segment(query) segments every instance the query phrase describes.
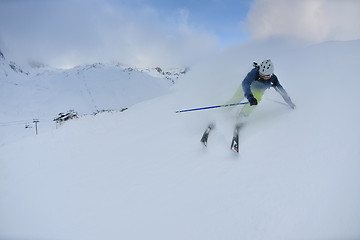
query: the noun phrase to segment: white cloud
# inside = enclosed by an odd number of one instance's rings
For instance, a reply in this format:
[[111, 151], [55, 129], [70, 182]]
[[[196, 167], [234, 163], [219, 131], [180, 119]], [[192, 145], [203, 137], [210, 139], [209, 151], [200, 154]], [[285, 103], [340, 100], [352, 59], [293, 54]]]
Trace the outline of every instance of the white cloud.
[[360, 1], [356, 0], [255, 0], [248, 14], [246, 24], [251, 33], [252, 37], [256, 39], [265, 39], [273, 37], [292, 37], [312, 42], [320, 42], [332, 40], [352, 40], [360, 38]]
[[178, 12], [172, 12], [165, 16], [161, 15], [156, 9], [146, 6], [129, 7], [117, 2], [109, 0], [66, 0], [60, 1], [42, 0], [14, 1], [0, 1], [0, 37], [2, 45], [0, 48], [4, 48], [9, 59], [23, 63], [29, 60], [41, 61], [54, 66], [65, 66], [88, 63], [96, 61], [117, 61], [138, 66], [150, 66], [159, 65], [164, 67], [185, 65], [206, 56], [210, 53], [217, 51], [218, 41], [216, 37], [204, 31], [199, 31], [187, 23], [187, 17], [189, 13], [185, 10]]

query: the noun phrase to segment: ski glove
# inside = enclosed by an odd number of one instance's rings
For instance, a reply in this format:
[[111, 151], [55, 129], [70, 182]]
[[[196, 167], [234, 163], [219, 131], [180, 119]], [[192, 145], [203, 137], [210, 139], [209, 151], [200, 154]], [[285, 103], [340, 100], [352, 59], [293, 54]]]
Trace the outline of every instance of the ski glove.
[[257, 105], [258, 103], [256, 98], [251, 94], [250, 96], [249, 94], [248, 100], [250, 104], [250, 106]]

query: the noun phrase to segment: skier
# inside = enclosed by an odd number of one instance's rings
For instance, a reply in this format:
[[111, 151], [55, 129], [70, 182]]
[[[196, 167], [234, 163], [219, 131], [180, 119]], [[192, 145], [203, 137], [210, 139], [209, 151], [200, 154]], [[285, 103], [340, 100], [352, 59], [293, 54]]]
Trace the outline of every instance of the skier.
[[255, 108], [261, 100], [263, 95], [266, 90], [272, 87], [279, 93], [287, 104], [293, 109], [295, 109], [295, 104], [291, 100], [287, 93], [280, 83], [277, 77], [274, 73], [274, 65], [270, 59], [263, 61], [259, 67], [254, 61], [254, 68], [250, 71], [242, 82], [242, 84], [235, 93], [233, 97], [229, 102], [240, 102], [245, 97], [248, 99], [249, 103], [243, 107], [240, 113], [235, 127], [233, 139], [231, 145], [231, 149], [236, 152], [239, 152], [239, 130], [242, 126], [241, 119], [250, 115]]
[[[277, 77], [274, 73], [274, 65], [270, 59], [263, 61], [260, 66], [254, 62], [254, 68], [250, 71], [242, 82], [241, 86], [237, 90], [234, 95], [227, 103], [228, 104], [241, 102], [244, 98], [244, 97], [248, 99], [249, 103], [245, 105], [240, 112], [237, 121], [235, 128], [234, 133], [233, 139], [231, 145], [231, 149], [238, 153], [239, 149], [239, 130], [242, 126], [242, 122], [243, 117], [248, 117], [258, 104], [260, 102], [265, 91], [271, 87], [273, 87], [282, 97], [287, 104], [293, 109], [295, 109], [295, 105], [290, 98], [285, 90], [280, 83]], [[207, 139], [210, 131], [214, 128], [214, 124], [210, 124], [203, 134], [201, 141], [206, 147], [207, 144]]]
[[256, 106], [260, 102], [265, 91], [271, 87], [274, 87], [275, 90], [280, 93], [285, 102], [293, 109], [295, 109], [295, 104], [291, 100], [287, 93], [280, 83], [277, 77], [274, 73], [274, 65], [270, 59], [263, 61], [260, 66], [254, 62], [254, 68], [250, 71], [242, 82], [242, 84], [235, 93], [229, 102], [233, 103], [240, 102], [245, 97], [247, 98], [250, 104], [248, 104], [241, 109], [240, 116], [249, 116]]

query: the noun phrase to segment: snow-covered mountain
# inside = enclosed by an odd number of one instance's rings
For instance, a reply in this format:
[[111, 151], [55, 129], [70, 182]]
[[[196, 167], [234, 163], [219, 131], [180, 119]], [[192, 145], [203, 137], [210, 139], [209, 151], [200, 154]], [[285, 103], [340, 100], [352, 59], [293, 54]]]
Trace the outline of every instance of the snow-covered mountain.
[[33, 119], [39, 119], [41, 128], [46, 131], [54, 125], [53, 119], [59, 114], [72, 109], [80, 114], [90, 114], [105, 110], [120, 110], [131, 106], [136, 103], [168, 93], [180, 76], [186, 74], [187, 68], [164, 70], [159, 67], [146, 69], [139, 69], [115, 63], [111, 64], [96, 63], [90, 65], [80, 66], [66, 70], [61, 70], [48, 67], [44, 65], [36, 68], [31, 68], [26, 73], [14, 63], [9, 63], [4, 57], [0, 68], [5, 74], [0, 79], [0, 127], [1, 138], [0, 145], [5, 144], [9, 139], [12, 141], [31, 134], [34, 132], [28, 127], [32, 126]]
[[8, 77], [9, 75], [12, 76], [17, 73], [23, 74], [24, 75], [28, 75], [29, 73], [21, 68], [21, 67], [14, 62], [8, 61], [7, 60], [4, 55], [0, 49], [0, 74], [1, 78]]
[[[65, 123], [61, 128], [44, 131], [37, 135], [0, 147], [0, 239], [173, 239], [230, 239], [258, 240], [301, 239], [360, 239], [360, 154], [358, 137], [360, 133], [360, 113], [356, 105], [360, 100], [358, 90], [360, 83], [355, 75], [360, 59], [360, 40], [349, 42], [331, 42], [301, 48], [272, 43], [266, 43], [245, 45], [216, 57], [211, 61], [195, 66], [169, 92], [159, 79], [151, 79], [151, 85], [142, 84], [142, 72], [119, 70], [118, 75], [127, 76], [136, 83], [124, 99], [110, 106], [116, 108], [133, 104], [128, 110], [82, 117]], [[251, 68], [252, 61], [259, 61], [269, 56], [274, 61], [276, 75], [297, 106], [295, 110], [290, 109], [273, 89], [267, 91], [260, 104], [246, 122], [240, 133], [240, 155], [233, 154], [229, 149], [236, 113], [240, 108], [213, 110], [176, 114], [174, 110], [223, 103], [232, 96], [244, 76]], [[117, 69], [113, 67], [97, 66], [102, 70], [100, 75], [92, 67], [83, 73], [83, 67], [52, 75], [44, 73], [37, 79], [15, 85], [3, 84], [10, 96], [16, 86], [27, 87], [34, 86], [40, 97], [47, 90], [55, 97], [67, 100], [90, 112], [105, 105], [106, 99], [100, 100], [100, 93], [92, 91], [105, 86], [94, 81]], [[71, 107], [63, 103], [56, 110], [51, 98], [38, 98], [34, 105], [42, 105], [50, 113]], [[212, 132], [206, 149], [198, 142], [208, 122], [216, 122], [216, 130]], [[128, 86], [128, 81], [107, 77], [109, 86]], [[71, 94], [74, 89], [82, 89], [86, 101]], [[8, 102], [2, 106], [13, 110], [12, 102]], [[145, 91], [154, 95], [142, 98]], [[111, 91], [106, 96], [117, 99]], [[62, 81], [69, 83], [65, 88]]]

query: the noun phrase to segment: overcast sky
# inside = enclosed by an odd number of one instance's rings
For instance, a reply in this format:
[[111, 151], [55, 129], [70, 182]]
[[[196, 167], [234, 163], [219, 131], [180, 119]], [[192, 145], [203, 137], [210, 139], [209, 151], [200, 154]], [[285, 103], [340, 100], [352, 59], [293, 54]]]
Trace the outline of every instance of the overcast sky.
[[79, 64], [116, 61], [141, 67], [164, 66], [185, 66], [208, 57], [217, 52], [254, 39], [264, 40], [276, 37], [294, 38], [311, 43], [335, 40], [352, 40], [360, 38], [360, 0], [196, 0], [62, 0], [0, 0], [0, 49], [8, 59], [25, 65], [28, 60], [43, 62], [56, 67], [69, 67]]

